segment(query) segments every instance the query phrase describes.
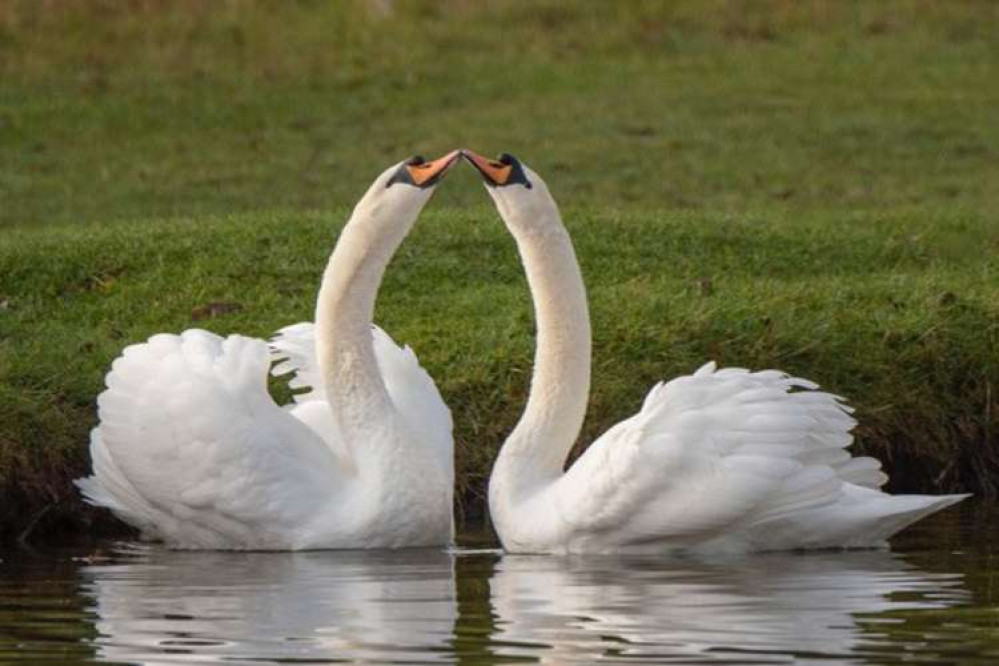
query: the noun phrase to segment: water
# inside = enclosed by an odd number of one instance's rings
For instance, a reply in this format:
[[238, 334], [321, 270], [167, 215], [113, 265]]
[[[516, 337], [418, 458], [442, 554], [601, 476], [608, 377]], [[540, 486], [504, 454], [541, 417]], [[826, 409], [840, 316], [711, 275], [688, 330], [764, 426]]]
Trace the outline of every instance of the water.
[[627, 662], [741, 664], [876, 663], [991, 664], [999, 661], [999, 590], [994, 588], [995, 511], [969, 505], [924, 522], [894, 542], [893, 551], [762, 555], [714, 561], [666, 560], [652, 558], [504, 556], [492, 548], [454, 551], [267, 553], [184, 553], [128, 544], [0, 553], [0, 663], [65, 664], [97, 662], [159, 664], [190, 663], [493, 663], [500, 662], [589, 663], [597, 659]]

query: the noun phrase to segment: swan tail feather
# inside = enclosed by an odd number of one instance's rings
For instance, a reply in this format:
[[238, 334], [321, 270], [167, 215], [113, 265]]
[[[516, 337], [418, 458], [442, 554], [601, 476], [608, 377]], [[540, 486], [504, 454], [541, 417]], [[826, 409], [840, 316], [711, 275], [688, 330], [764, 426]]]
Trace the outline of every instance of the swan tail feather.
[[757, 521], [745, 531], [754, 550], [837, 548], [882, 548], [888, 539], [919, 520], [959, 502], [970, 495], [927, 496], [923, 495], [891, 495], [867, 488], [849, 485], [842, 488], [837, 502], [824, 506]]

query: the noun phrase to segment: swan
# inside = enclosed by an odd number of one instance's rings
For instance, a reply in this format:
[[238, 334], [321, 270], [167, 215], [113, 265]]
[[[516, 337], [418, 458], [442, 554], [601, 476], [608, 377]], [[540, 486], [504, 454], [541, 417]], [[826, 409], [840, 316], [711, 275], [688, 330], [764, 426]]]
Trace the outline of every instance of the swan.
[[564, 472], [564, 465], [584, 420], [590, 381], [591, 337], [585, 290], [572, 244], [547, 185], [537, 174], [509, 154], [494, 162], [468, 150], [462, 154], [480, 172], [501, 217], [517, 243], [534, 301], [537, 330], [537, 346], [529, 396], [523, 415], [501, 448], [490, 477], [488, 495], [491, 518], [504, 548], [513, 553], [724, 551], [882, 547], [889, 536], [917, 520], [968, 496], [892, 496], [879, 490], [887, 478], [874, 458], [852, 456], [846, 451], [855, 422], [842, 398], [818, 391], [815, 383], [772, 370], [755, 372], [706, 364], [693, 374], [655, 385], [638, 413], [606, 431]]
[[[452, 539], [453, 445], [451, 416], [435, 386], [410, 349], [398, 347], [387, 334], [372, 325], [374, 302], [385, 267], [440, 181], [459, 157], [457, 151], [429, 163], [418, 157], [391, 167], [377, 178], [354, 209], [328, 262], [318, 295], [315, 324], [298, 324], [283, 329], [271, 343], [235, 334], [225, 338], [196, 328], [177, 335], [161, 334], [127, 348], [113, 363], [98, 402], [99, 423], [91, 435], [92, 476], [75, 481], [88, 503], [109, 509], [148, 538], [178, 549], [285, 550], [430, 546], [450, 545]], [[312, 388], [287, 409], [277, 406], [267, 391], [267, 378], [274, 360], [274, 374], [295, 372], [291, 386]]]

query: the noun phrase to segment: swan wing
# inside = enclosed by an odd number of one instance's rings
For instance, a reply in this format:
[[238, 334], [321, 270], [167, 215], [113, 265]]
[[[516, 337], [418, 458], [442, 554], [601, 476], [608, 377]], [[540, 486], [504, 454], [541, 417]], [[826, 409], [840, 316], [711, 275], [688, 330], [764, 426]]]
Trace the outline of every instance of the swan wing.
[[271, 358], [265, 341], [236, 335], [225, 338], [200, 330], [189, 330], [180, 335], [161, 334], [125, 349], [106, 378], [107, 389], [98, 397], [100, 423], [92, 433], [91, 449], [95, 475], [77, 483], [92, 504], [106, 506], [150, 536], [183, 547], [254, 548], [294, 548], [303, 530], [348, 479], [334, 452], [307, 425], [274, 403], [265, 386]]
[[[417, 434], [417, 439], [433, 447], [445, 469], [453, 468], [452, 417], [433, 380], [421, 366], [412, 348], [399, 346], [382, 328], [372, 326], [374, 351], [380, 372], [393, 403], [411, 432]], [[326, 400], [316, 356], [314, 323], [306, 322], [282, 328], [270, 343], [272, 355], [276, 362], [271, 372], [276, 375], [294, 373], [288, 385], [301, 391], [295, 395], [295, 401], [300, 404]]]
[[693, 374], [654, 386], [639, 413], [609, 430], [582, 455], [557, 484], [559, 511], [572, 532], [588, 535], [615, 533], [617, 542], [660, 541], [670, 537], [680, 542], [702, 541], [740, 528], [839, 503], [845, 483], [874, 492], [886, 480], [876, 459], [852, 457], [843, 449], [853, 441], [850, 431], [856, 423], [839, 397], [816, 390], [816, 384], [775, 371], [750, 372], [737, 368], [717, 370], [712, 362]]
[[300, 404], [312, 401], [325, 401], [325, 395], [316, 353], [315, 328], [313, 322], [301, 322], [280, 329], [269, 343], [270, 352], [274, 363], [270, 373], [276, 376], [291, 374], [287, 385], [297, 392], [293, 396], [294, 402]]

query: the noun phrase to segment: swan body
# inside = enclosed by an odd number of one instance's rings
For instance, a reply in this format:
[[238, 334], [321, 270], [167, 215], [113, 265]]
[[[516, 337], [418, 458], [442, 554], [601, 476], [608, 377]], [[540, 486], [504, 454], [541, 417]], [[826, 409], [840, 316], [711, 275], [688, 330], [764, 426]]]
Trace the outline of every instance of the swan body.
[[[271, 342], [237, 335], [224, 338], [202, 330], [152, 336], [147, 342], [129, 346], [113, 364], [98, 402], [99, 422], [90, 439], [94, 475], [76, 482], [89, 503], [111, 509], [119, 518], [140, 529], [145, 539], [161, 540], [174, 548], [284, 550], [331, 548], [386, 548], [445, 545], [452, 541], [453, 448], [450, 413], [411, 350], [401, 348], [371, 323], [375, 296], [385, 267], [455, 155], [430, 163], [406, 163], [390, 168], [375, 181], [346, 224], [324, 275], [318, 299], [316, 321], [283, 328]], [[267, 377], [274, 374], [293, 373], [292, 388], [308, 388], [287, 408], [277, 406], [267, 391]]]
[[875, 458], [850, 456], [852, 410], [838, 397], [818, 390], [817, 384], [773, 370], [756, 372], [707, 364], [691, 375], [654, 386], [637, 414], [613, 427], [593, 443], [566, 472], [562, 468], [582, 426], [589, 391], [591, 342], [585, 290], [571, 243], [548, 187], [535, 173], [509, 155], [493, 162], [466, 150], [465, 155], [482, 174], [498, 211], [517, 242], [534, 300], [537, 325], [537, 349], [529, 399], [524, 414], [500, 451], [489, 482], [489, 507], [495, 528], [507, 551], [526, 553], [598, 552], [731, 551], [877, 547], [898, 530], [967, 496], [892, 496], [879, 490], [887, 479]]

